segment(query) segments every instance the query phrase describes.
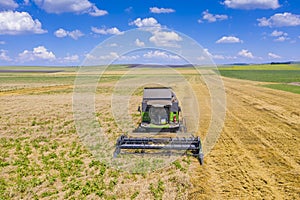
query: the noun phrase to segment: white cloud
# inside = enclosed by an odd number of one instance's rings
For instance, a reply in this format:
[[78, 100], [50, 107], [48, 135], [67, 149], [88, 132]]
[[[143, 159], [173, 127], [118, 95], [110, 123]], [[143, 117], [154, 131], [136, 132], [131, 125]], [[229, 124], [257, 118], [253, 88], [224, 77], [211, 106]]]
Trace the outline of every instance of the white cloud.
[[270, 52], [271, 53], [268, 53], [269, 58], [277, 59], [282, 57], [278, 55]]
[[65, 63], [78, 62], [79, 62], [79, 57], [76, 53], [75, 55], [67, 55], [67, 56], [63, 58], [63, 62]]
[[219, 55], [215, 54], [217, 55], [212, 55], [213, 60], [214, 59], [221, 60], [234, 60], [238, 58], [235, 56], [231, 56]]
[[150, 51], [143, 55], [144, 58], [151, 58], [149, 59], [156, 58], [162, 59], [173, 60], [177, 60], [181, 59], [180, 57], [176, 55], [172, 55], [167, 53], [163, 51], [156, 50], [154, 51]]
[[234, 56], [229, 56], [217, 54], [213, 54], [210, 52], [209, 51], [206, 47], [204, 50], [203, 48], [203, 52], [201, 56], [197, 57], [197, 60], [200, 61], [210, 60], [212, 57], [212, 59], [223, 60], [233, 60], [237, 58]]
[[93, 6], [89, 13], [89, 15], [96, 17], [101, 16], [107, 15], [109, 13], [105, 10], [101, 10], [99, 9], [95, 6]]
[[277, 38], [273, 41], [281, 42], [285, 42], [283, 41], [289, 40], [289, 38], [284, 36], [281, 36]]
[[275, 14], [268, 19], [264, 17], [256, 20], [259, 21], [259, 26], [279, 27], [290, 26], [299, 26], [300, 24], [300, 15], [297, 15], [287, 12], [283, 13], [279, 13]]
[[278, 0], [226, 0], [222, 3], [225, 5], [230, 8], [241, 9], [275, 9], [279, 7], [280, 7]]
[[111, 52], [107, 54], [99, 56], [95, 56], [91, 54], [86, 54], [85, 57], [90, 61], [88, 62], [94, 61], [101, 62], [105, 61], [104, 62], [115, 60], [122, 61], [132, 61], [137, 59], [141, 57], [139, 55], [135, 55], [121, 56], [116, 52]]
[[164, 8], [152, 7], [149, 9], [151, 13], [161, 14], [162, 13], [171, 13], [175, 12], [175, 10], [170, 8]]
[[84, 36], [84, 35], [80, 30], [68, 31], [65, 30], [61, 28], [57, 30], [54, 33], [55, 36], [60, 38], [68, 36], [74, 39], [75, 40], [76, 40], [80, 37]]
[[57, 14], [65, 12], [74, 12], [78, 13], [85, 12], [89, 9], [94, 5], [87, 0], [33, 0], [39, 7], [43, 9], [47, 12], [50, 13], [55, 13]]
[[122, 33], [119, 29], [115, 27], [107, 29], [105, 28], [100, 28], [92, 27], [91, 29], [94, 33], [106, 35], [108, 34], [115, 35], [121, 35], [125, 33], [123, 31]]
[[145, 18], [143, 19], [139, 18], [128, 24], [130, 25], [134, 25], [140, 28], [146, 28], [144, 29], [152, 33], [152, 35], [149, 39], [149, 41], [153, 43], [157, 46], [170, 47], [179, 47], [179, 44], [178, 46], [177, 42], [182, 40], [182, 39], [176, 32], [172, 31], [164, 31], [162, 30], [162, 26], [155, 18], [151, 17], [149, 18]]
[[212, 57], [212, 55], [206, 47], [204, 50], [203, 48], [203, 53], [205, 56], [209, 56]]
[[[209, 22], [214, 22], [218, 21], [227, 20], [228, 18], [228, 16], [227, 15], [223, 15], [215, 14], [216, 15], [209, 13], [209, 11], [207, 10], [202, 13], [203, 17], [202, 18], [203, 20], [207, 20]], [[197, 21], [200, 23], [203, 21], [199, 20]]]
[[197, 57], [196, 59], [199, 61], [202, 61], [207, 60], [213, 57], [213, 53], [212, 55], [206, 47], [205, 49], [203, 49], [202, 55]]
[[96, 57], [93, 55], [88, 53], [84, 55], [86, 59], [90, 60], [88, 61], [95, 60], [96, 60]]
[[29, 5], [29, 0], [25, 0], [23, 1], [24, 5]]
[[9, 53], [5, 50], [1, 49], [0, 52], [0, 60], [7, 61], [11, 61], [12, 59], [6, 54]]
[[136, 60], [141, 57], [138, 55], [133, 55], [131, 56], [120, 56], [119, 60], [126, 61], [131, 61]]
[[[205, 54], [197, 59], [200, 60], [202, 59], [203, 60], [207, 59], [207, 57], [213, 58], [216, 56], [214, 55], [211, 53], [209, 51], [206, 47], [204, 50], [203, 48], [203, 54]], [[220, 58], [223, 56], [218, 56], [216, 57], [220, 57]]]
[[10, 11], [6, 11], [4, 12], [0, 12], [0, 35], [3, 34], [15, 35], [19, 34], [28, 33], [33, 33], [40, 34], [48, 32], [44, 30], [43, 30], [41, 24], [39, 20], [33, 20], [31, 16], [26, 12], [20, 12], [14, 11], [16, 12]]
[[0, 41], [0, 45], [4, 45], [6, 42], [4, 41]]
[[288, 35], [289, 34], [282, 31], [280, 31], [274, 30], [271, 34], [272, 37], [278, 37], [273, 41], [282, 42], [290, 39], [287, 37]]
[[73, 30], [75, 31], [68, 32], [68, 35], [75, 40], [76, 40], [80, 37], [84, 36], [84, 34], [79, 30]]
[[180, 46], [176, 43], [183, 40], [182, 39], [176, 32], [170, 31], [171, 32], [163, 31], [156, 31], [152, 33], [154, 35], [149, 38], [149, 41], [154, 43], [156, 46], [173, 47], [178, 47]]
[[213, 59], [224, 60], [225, 58], [225, 56], [221, 55], [213, 55]]
[[141, 41], [137, 38], [135, 41], [135, 45], [139, 47], [144, 47], [145, 45], [145, 43]]
[[0, 10], [7, 10], [14, 9], [18, 7], [18, 4], [13, 0], [0, 0]]
[[131, 6], [127, 8], [124, 10], [126, 13], [131, 13], [133, 11], [133, 7]]
[[69, 33], [65, 30], [61, 28], [57, 30], [54, 32], [54, 35], [57, 37], [61, 37], [59, 38], [63, 37], [66, 37], [68, 34]]
[[140, 28], [143, 27], [161, 27], [161, 26], [155, 18], [151, 17], [149, 18], [143, 18], [145, 19], [138, 18], [132, 22], [128, 24], [130, 25], [134, 25]]
[[248, 50], [245, 49], [241, 50], [239, 53], [238, 51], [238, 55], [244, 57], [253, 59], [254, 58], [253, 54]]
[[282, 31], [280, 31], [274, 30], [271, 34], [271, 36], [275, 37], [282, 36], [287, 36], [288, 34]]
[[49, 51], [43, 46], [39, 46], [34, 48], [33, 47], [33, 51], [25, 50], [21, 53], [19, 55], [19, 59], [21, 62], [32, 61], [39, 59], [42, 60], [49, 60], [51, 61], [56, 59], [56, 56], [52, 53], [54, 52]]
[[107, 11], [98, 9], [95, 5], [88, 0], [33, 0], [35, 3], [37, 5], [42, 9], [49, 13], [56, 13], [56, 14], [68, 12], [72, 12], [80, 14], [84, 13], [88, 13], [92, 16], [102, 16], [108, 14], [108, 12]]
[[110, 47], [117, 47], [119, 45], [116, 43], [111, 43], [106, 46]]
[[223, 36], [223, 37], [216, 41], [216, 43], [242, 43], [243, 41], [238, 38], [234, 36]]
[[106, 55], [102, 55], [98, 57], [98, 59], [103, 60], [113, 60], [119, 58], [119, 55], [115, 52], [110, 52], [110, 53]]

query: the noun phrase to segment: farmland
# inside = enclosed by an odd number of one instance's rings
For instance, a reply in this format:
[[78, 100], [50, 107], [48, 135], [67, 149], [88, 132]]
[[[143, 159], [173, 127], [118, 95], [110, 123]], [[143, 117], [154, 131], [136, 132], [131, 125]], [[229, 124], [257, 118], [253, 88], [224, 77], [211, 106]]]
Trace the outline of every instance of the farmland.
[[256, 81], [277, 83], [272, 85], [268, 84], [264, 85], [270, 88], [293, 92], [300, 94], [300, 87], [288, 83], [300, 83], [300, 65], [287, 65], [283, 64], [281, 65], [260, 65], [240, 66], [236, 66], [230, 67], [220, 68], [221, 75], [228, 77]]
[[[82, 142], [76, 131], [72, 107], [72, 100], [77, 68], [51, 68], [31, 67], [26, 70], [36, 70], [37, 72], [25, 72], [16, 67], [17, 72], [6, 71], [0, 74], [0, 99], [1, 103], [0, 128], [0, 199], [149, 199], [243, 199], [251, 197], [255, 199], [300, 199], [300, 154], [299, 150], [300, 134], [300, 101], [297, 86], [293, 85], [293, 91], [287, 83], [300, 82], [299, 66], [239, 66], [221, 68], [226, 95], [226, 119], [219, 139], [211, 152], [205, 156], [205, 165], [201, 167], [195, 158], [183, 156], [164, 168], [148, 173], [131, 173], [113, 168], [101, 160], [96, 159]], [[95, 93], [95, 113], [105, 133], [114, 137], [121, 135], [111, 111], [111, 97], [115, 85], [128, 69], [122, 65], [108, 70], [102, 77]], [[200, 76], [193, 69], [183, 68], [178, 70], [187, 80], [195, 92], [198, 99], [200, 114], [198, 135], [204, 138], [211, 119], [211, 109], [209, 91]], [[141, 93], [137, 91], [132, 98], [131, 114], [137, 119], [136, 107], [140, 100]], [[40, 72], [44, 70], [60, 71], [51, 73]], [[282, 84], [285, 88], [275, 88]]]

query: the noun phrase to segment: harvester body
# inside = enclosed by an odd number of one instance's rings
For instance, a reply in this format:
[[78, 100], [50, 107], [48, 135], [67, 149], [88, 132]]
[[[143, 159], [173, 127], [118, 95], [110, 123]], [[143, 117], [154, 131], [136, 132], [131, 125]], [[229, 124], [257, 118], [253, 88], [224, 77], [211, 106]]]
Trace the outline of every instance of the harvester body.
[[177, 131], [180, 127], [179, 117], [179, 113], [181, 110], [179, 106], [178, 100], [174, 92], [169, 88], [162, 87], [158, 88], [144, 88], [144, 91], [142, 103], [142, 109], [138, 108], [141, 113], [141, 122], [139, 128], [146, 131], [153, 130], [157, 130], [164, 131], [168, 130], [172, 132]]
[[[163, 87], [150, 87], [144, 88], [143, 98], [141, 107], [139, 106], [138, 110], [141, 114], [141, 122], [135, 130], [133, 135], [122, 135], [117, 139], [115, 152], [113, 157], [117, 157], [121, 152], [121, 150], [142, 150], [143, 154], [147, 150], [154, 151], [152, 150], [171, 151], [187, 151], [191, 152], [191, 155], [197, 157], [201, 165], [203, 164], [203, 155], [200, 137], [196, 137], [188, 134], [184, 122], [180, 117], [181, 108], [180, 108], [178, 100], [175, 94], [171, 88]], [[166, 132], [171, 134], [167, 136], [164, 136]], [[152, 134], [154, 131], [155, 135]]]

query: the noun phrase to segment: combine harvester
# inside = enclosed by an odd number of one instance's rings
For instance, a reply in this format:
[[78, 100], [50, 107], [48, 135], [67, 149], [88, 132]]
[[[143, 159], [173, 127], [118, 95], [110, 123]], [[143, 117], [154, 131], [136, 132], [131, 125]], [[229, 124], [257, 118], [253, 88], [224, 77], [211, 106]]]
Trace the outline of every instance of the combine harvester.
[[141, 150], [143, 154], [147, 150], [160, 150], [161, 153], [168, 151], [188, 151], [199, 160], [200, 165], [203, 165], [203, 155], [201, 142], [200, 138], [187, 133], [187, 129], [184, 123], [184, 120], [179, 118], [181, 110], [177, 97], [171, 88], [163, 87], [148, 87], [144, 89], [142, 105], [138, 107], [138, 110], [141, 114], [141, 122], [138, 128], [134, 130], [132, 134], [128, 135], [122, 135], [117, 139], [115, 152], [113, 157], [117, 157], [121, 152], [121, 150]]

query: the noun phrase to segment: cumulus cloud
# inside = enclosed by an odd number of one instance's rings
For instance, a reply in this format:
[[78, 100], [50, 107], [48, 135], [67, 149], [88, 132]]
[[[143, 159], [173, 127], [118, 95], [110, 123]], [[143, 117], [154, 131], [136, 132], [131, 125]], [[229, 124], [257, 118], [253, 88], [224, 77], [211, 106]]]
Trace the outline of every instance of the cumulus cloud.
[[115, 47], [120, 46], [116, 43], [110, 43], [106, 45], [109, 47]]
[[141, 57], [138, 55], [120, 55], [116, 52], [110, 52], [105, 55], [97, 56], [90, 54], [86, 54], [85, 57], [90, 61], [88, 62], [94, 61], [101, 62], [105, 62], [114, 60], [123, 61], [131, 61], [136, 60]]
[[7, 10], [14, 9], [18, 7], [18, 4], [13, 0], [0, 0], [0, 10]]
[[281, 36], [277, 38], [273, 41], [279, 42], [283, 42], [287, 40], [289, 40], [289, 38], [284, 36]]
[[254, 57], [252, 53], [248, 50], [244, 49], [242, 49], [239, 53], [238, 51], [238, 55], [246, 58], [250, 58], [253, 59]]
[[226, 0], [222, 3], [225, 5], [230, 8], [239, 9], [248, 9], [246, 10], [255, 9], [275, 9], [279, 7], [280, 7], [278, 0]]
[[133, 7], [131, 6], [127, 8], [124, 10], [126, 13], [131, 13], [133, 11]]
[[146, 58], [151, 58], [149, 59], [156, 58], [162, 59], [173, 60], [177, 60], [182, 59], [178, 56], [176, 55], [167, 54], [169, 53], [162, 51], [156, 50], [154, 51], [150, 51], [144, 54], [143, 57]]
[[37, 6], [49, 13], [56, 13], [56, 14], [68, 12], [79, 13], [77, 14], [87, 13], [91, 15], [92, 16], [102, 16], [108, 14], [108, 12], [107, 11], [98, 9], [95, 5], [88, 0], [33, 0]]
[[212, 57], [212, 53], [210, 53], [210, 51], [206, 48], [203, 49], [203, 53], [205, 56], [209, 56]]
[[144, 19], [139, 18], [128, 24], [130, 25], [134, 25], [140, 28], [144, 28], [146, 30], [152, 33], [152, 35], [149, 39], [149, 41], [153, 43], [157, 46], [166, 47], [179, 47], [178, 43], [176, 42], [182, 41], [182, 39], [176, 32], [172, 31], [164, 31], [161, 24], [154, 18], [152, 17], [148, 18], [144, 18]]
[[275, 14], [269, 18], [268, 19], [264, 17], [259, 19], [256, 20], [259, 21], [259, 26], [279, 27], [290, 26], [299, 26], [300, 24], [300, 15], [297, 15], [287, 12], [283, 13], [279, 13]]
[[7, 61], [11, 61], [12, 59], [6, 54], [9, 53], [5, 50], [1, 49], [0, 52], [0, 60]]
[[288, 35], [289, 34], [282, 31], [280, 31], [274, 30], [271, 34], [272, 37], [278, 37], [273, 41], [282, 42], [290, 39], [287, 37]]
[[280, 31], [274, 30], [271, 34], [271, 36], [275, 37], [282, 36], [287, 36], [288, 34], [282, 31]]
[[109, 13], [105, 10], [101, 10], [99, 9], [95, 6], [94, 6], [90, 9], [89, 14], [90, 15], [95, 17], [107, 15]]
[[206, 48], [204, 49], [203, 50], [203, 55], [196, 58], [198, 59], [196, 60], [203, 61], [210, 59], [210, 58], [220, 60], [232, 60], [237, 58], [233, 56], [229, 56], [217, 54], [213, 54]]
[[197, 57], [196, 59], [199, 61], [204, 61], [209, 59], [213, 57], [213, 56], [206, 47], [205, 49], [203, 49], [202, 55]]
[[32, 51], [28, 50], [24, 50], [23, 52], [19, 54], [19, 60], [22, 62], [38, 60], [48, 60], [52, 61], [56, 59], [56, 57], [53, 52], [49, 51], [43, 46], [34, 47]]
[[54, 32], [54, 35], [57, 37], [61, 37], [59, 38], [63, 37], [66, 37], [68, 35], [68, 31], [65, 30], [61, 28], [57, 30]]
[[129, 56], [120, 55], [116, 52], [110, 52], [109, 54], [98, 57], [98, 59], [103, 60], [114, 60], [116, 59], [126, 61], [135, 60], [140, 57], [139, 55], [135, 55]]
[[130, 55], [132, 56], [128, 55], [126, 56], [120, 56], [119, 60], [124, 61], [131, 61], [136, 60], [141, 57], [138, 55]]
[[121, 35], [125, 33], [123, 32], [122, 32], [117, 28], [116, 27], [105, 29], [107, 28], [100, 28], [92, 27], [91, 29], [94, 33], [106, 35], [110, 34], [113, 35]]
[[72, 38], [76, 40], [80, 37], [82, 37], [84, 34], [79, 30], [73, 30], [75, 31], [68, 32], [68, 35]]
[[[228, 16], [226, 15], [213, 14], [209, 13], [209, 11], [207, 10], [203, 12], [202, 15], [203, 15], [202, 19], [205, 20], [209, 22], [214, 22], [218, 21], [227, 20], [228, 18]], [[203, 23], [202, 22], [201, 18], [200, 20], [198, 20], [199, 23]]]
[[120, 56], [115, 52], [110, 52], [110, 53], [106, 55], [102, 55], [98, 57], [98, 59], [103, 60], [113, 60], [118, 58]]
[[269, 58], [277, 59], [282, 57], [278, 55], [270, 52], [271, 53], [268, 53]]
[[60, 38], [69, 36], [70, 37], [74, 39], [75, 40], [76, 40], [81, 37], [85, 35], [79, 30], [69, 31], [68, 31], [61, 28], [57, 30], [54, 33], [55, 36]]
[[170, 31], [156, 31], [152, 33], [154, 35], [149, 38], [149, 41], [153, 43], [157, 46], [172, 47], [178, 47], [180, 46], [176, 43], [183, 40], [182, 39], [176, 32]]
[[152, 7], [149, 9], [151, 13], [161, 14], [162, 13], [171, 13], [175, 12], [175, 10], [170, 8], [164, 8]]
[[145, 19], [138, 18], [132, 22], [128, 24], [130, 25], [134, 25], [140, 28], [143, 27], [161, 27], [161, 26], [155, 18], [151, 17], [149, 18], [143, 18]]
[[139, 47], [144, 47], [145, 45], [145, 43], [141, 41], [137, 38], [135, 41], [135, 45]]
[[21, 12], [15, 11], [16, 12], [10, 11], [3, 11], [5, 12], [0, 12], [0, 35], [3, 34], [15, 35], [27, 33], [31, 33], [40, 34], [45, 33], [48, 31], [42, 29], [42, 25], [38, 19], [33, 20], [29, 13], [25, 12]]
[[29, 5], [29, 1], [31, 0], [24, 0], [23, 3], [25, 5]]
[[63, 63], [70, 63], [79, 62], [79, 57], [76, 53], [75, 55], [69, 55], [65, 56], [62, 60]]
[[238, 38], [234, 36], [223, 36], [223, 37], [216, 41], [216, 43], [242, 43], [243, 41]]

